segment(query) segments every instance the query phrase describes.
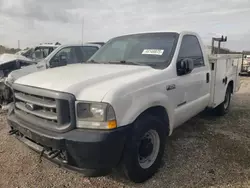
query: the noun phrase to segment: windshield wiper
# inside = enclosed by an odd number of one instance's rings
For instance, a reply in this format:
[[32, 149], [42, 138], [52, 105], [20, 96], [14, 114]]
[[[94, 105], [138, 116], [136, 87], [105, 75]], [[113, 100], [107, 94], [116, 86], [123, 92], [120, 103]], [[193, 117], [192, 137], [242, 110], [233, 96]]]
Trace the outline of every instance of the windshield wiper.
[[100, 63], [96, 61], [92, 59], [93, 60], [87, 61], [85, 62], [87, 63]]
[[92, 59], [93, 60], [87, 61], [85, 62], [87, 63], [91, 63], [106, 64], [122, 64], [131, 65], [146, 66], [151, 66], [149, 65], [148, 65], [144, 63], [140, 63], [132, 61], [128, 61], [122, 60], [118, 61], [120, 60], [116, 61], [114, 61], [100, 62], [98, 60], [98, 62]]

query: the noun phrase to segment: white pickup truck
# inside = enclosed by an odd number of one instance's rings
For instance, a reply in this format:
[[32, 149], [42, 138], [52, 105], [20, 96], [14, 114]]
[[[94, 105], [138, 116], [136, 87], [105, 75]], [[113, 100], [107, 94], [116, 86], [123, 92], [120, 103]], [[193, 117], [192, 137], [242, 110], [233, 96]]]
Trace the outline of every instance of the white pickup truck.
[[84, 64], [78, 64], [46, 70], [28, 75], [16, 80], [13, 86], [15, 101], [8, 114], [8, 122], [11, 128], [9, 133], [15, 135], [20, 140], [43, 156], [68, 168], [84, 172], [88, 175], [93, 175], [97, 172], [104, 171], [121, 166], [128, 178], [135, 182], [142, 182], [150, 178], [158, 169], [163, 155], [166, 142], [166, 136], [171, 135], [174, 129], [206, 108], [213, 108], [220, 115], [227, 113], [229, 109], [231, 95], [239, 89], [239, 79], [238, 74], [240, 70], [241, 55], [221, 55], [209, 57], [205, 52], [200, 36], [193, 32], [157, 32], [155, 33], [144, 33], [122, 36], [111, 39]]

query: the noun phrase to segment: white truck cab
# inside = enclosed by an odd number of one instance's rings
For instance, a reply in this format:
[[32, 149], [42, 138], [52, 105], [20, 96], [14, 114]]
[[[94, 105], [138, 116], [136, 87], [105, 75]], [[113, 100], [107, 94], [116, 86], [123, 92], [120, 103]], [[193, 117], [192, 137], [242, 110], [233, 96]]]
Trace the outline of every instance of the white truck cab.
[[231, 95], [239, 89], [239, 76], [241, 55], [224, 55], [210, 56], [206, 54], [201, 39], [196, 33], [184, 31], [182, 32], [166, 32], [142, 33], [122, 36], [111, 39], [84, 64], [79, 64], [61, 67], [31, 74], [16, 80], [13, 85], [15, 100], [13, 107], [9, 110], [8, 121], [11, 128], [10, 134], [16, 134], [17, 138], [46, 157], [69, 168], [85, 172], [90, 175], [97, 171], [106, 171], [116, 167], [121, 163], [126, 176], [134, 182], [143, 182], [152, 176], [158, 169], [163, 155], [167, 136], [171, 134], [175, 128], [207, 108], [214, 108], [218, 114], [222, 115], [228, 112], [230, 103]]

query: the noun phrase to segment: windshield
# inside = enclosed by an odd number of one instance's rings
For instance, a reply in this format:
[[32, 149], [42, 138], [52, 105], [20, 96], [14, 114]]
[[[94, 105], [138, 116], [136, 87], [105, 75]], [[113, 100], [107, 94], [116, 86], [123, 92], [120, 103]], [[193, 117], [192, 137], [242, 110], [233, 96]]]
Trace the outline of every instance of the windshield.
[[178, 33], [142, 33], [144, 34], [139, 34], [123, 36], [112, 39], [91, 57], [88, 61], [97, 62], [118, 62], [116, 63], [136, 62], [137, 64], [148, 65], [154, 65], [154, 67], [162, 67], [162, 68], [166, 67], [171, 60], [172, 54], [174, 51], [177, 41], [178, 37]]

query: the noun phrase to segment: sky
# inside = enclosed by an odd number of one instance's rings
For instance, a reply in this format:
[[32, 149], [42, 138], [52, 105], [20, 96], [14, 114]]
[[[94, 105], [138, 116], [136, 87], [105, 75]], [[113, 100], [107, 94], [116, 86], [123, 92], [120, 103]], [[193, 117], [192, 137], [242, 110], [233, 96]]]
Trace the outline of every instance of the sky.
[[58, 0], [0, 0], [0, 44], [10, 47], [17, 47], [19, 39], [21, 48], [30, 47], [43, 42], [79, 43], [83, 40], [84, 42], [93, 41], [106, 41], [114, 37], [121, 35], [141, 32], [186, 30], [198, 32], [206, 45], [210, 45], [212, 37], [217, 37], [223, 35], [228, 37], [228, 41], [221, 46], [235, 50], [250, 50], [250, 26], [249, 22], [250, 16], [250, 0], [157, 0], [152, 1], [140, 0]]

